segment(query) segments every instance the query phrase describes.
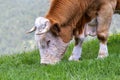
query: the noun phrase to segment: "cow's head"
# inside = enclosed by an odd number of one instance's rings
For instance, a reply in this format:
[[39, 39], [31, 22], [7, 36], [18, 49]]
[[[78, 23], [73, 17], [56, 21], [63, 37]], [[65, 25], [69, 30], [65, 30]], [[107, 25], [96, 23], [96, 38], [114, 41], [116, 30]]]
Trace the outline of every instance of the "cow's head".
[[[35, 39], [37, 44], [40, 51], [41, 61], [39, 61], [43, 64], [55, 64], [55, 63], [60, 61], [63, 56], [64, 53], [68, 45], [68, 43], [66, 43], [60, 38], [62, 37], [57, 36], [57, 31], [58, 32], [60, 31], [56, 24], [51, 24], [51, 22], [47, 19], [43, 17], [40, 17], [36, 19], [35, 22], [35, 26], [27, 33], [30, 33], [34, 31], [35, 31]], [[53, 32], [51, 31], [52, 29], [53, 31]], [[55, 32], [56, 34], [54, 34]]]

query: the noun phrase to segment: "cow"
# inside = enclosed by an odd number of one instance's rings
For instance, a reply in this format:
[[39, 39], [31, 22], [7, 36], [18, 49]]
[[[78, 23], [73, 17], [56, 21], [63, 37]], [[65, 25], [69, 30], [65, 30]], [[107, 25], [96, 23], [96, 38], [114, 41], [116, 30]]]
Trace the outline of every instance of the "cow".
[[107, 40], [109, 33], [108, 35], [110, 25], [111, 23], [113, 13], [114, 15], [115, 10], [120, 10], [120, 0], [51, 0], [51, 3], [50, 8], [47, 14], [43, 17], [38, 17], [35, 21], [35, 25], [28, 33], [35, 31], [35, 39], [39, 49], [40, 53], [41, 60], [40, 61], [41, 64], [55, 64], [59, 62], [62, 58], [68, 46], [70, 41], [74, 38], [75, 40], [75, 45], [73, 49], [72, 54], [69, 58], [70, 61], [78, 61], [81, 57], [82, 48], [82, 44], [84, 40], [88, 35], [93, 36], [97, 36], [98, 39], [100, 43], [100, 46], [98, 54], [98, 58], [104, 58], [108, 56]]

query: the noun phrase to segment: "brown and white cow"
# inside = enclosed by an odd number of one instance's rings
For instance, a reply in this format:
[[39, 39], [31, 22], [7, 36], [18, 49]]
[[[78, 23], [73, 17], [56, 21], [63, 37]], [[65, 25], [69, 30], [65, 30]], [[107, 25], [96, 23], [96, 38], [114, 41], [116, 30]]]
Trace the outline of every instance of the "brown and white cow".
[[44, 17], [38, 17], [35, 22], [35, 25], [28, 33], [35, 31], [35, 39], [39, 48], [40, 52], [41, 60], [40, 62], [43, 64], [54, 64], [60, 61], [64, 54], [66, 49], [69, 44], [70, 41], [74, 36], [75, 40], [75, 46], [73, 50], [72, 54], [69, 59], [71, 62], [71, 60], [75, 60], [76, 61], [80, 59], [82, 50], [82, 44], [84, 40], [84, 38], [88, 35], [95, 36], [96, 34], [100, 42], [100, 46], [99, 51], [98, 58], [103, 58], [108, 56], [107, 40], [108, 36], [109, 27], [111, 23], [112, 15], [113, 15], [115, 10], [119, 10], [120, 8], [120, 0], [116, 1], [118, 0], [51, 0], [51, 5], [49, 10], [46, 16]]

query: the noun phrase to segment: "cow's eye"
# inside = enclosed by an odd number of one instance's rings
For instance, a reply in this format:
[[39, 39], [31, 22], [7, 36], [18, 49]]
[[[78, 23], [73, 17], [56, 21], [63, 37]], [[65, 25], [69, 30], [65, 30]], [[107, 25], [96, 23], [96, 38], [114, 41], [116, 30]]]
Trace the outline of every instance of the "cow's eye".
[[50, 43], [50, 40], [48, 40], [47, 43], [48, 47]]
[[46, 27], [48, 22], [45, 22], [44, 25], [44, 27]]
[[45, 23], [44, 26], [45, 27], [48, 25]]

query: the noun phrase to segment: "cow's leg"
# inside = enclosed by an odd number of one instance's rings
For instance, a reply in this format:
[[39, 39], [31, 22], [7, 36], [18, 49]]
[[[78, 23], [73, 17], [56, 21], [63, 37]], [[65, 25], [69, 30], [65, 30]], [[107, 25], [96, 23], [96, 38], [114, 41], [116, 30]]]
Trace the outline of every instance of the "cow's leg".
[[84, 40], [85, 37], [84, 32], [78, 37], [75, 37], [75, 45], [73, 49], [72, 54], [69, 58], [69, 61], [78, 61], [80, 59], [82, 51], [82, 44]]
[[108, 52], [107, 43], [108, 33], [111, 21], [113, 13], [113, 9], [112, 6], [108, 5], [106, 5], [102, 7], [98, 14], [97, 20], [98, 22], [97, 32], [97, 36], [100, 42], [100, 46], [99, 51], [98, 58], [103, 58], [108, 56]]

